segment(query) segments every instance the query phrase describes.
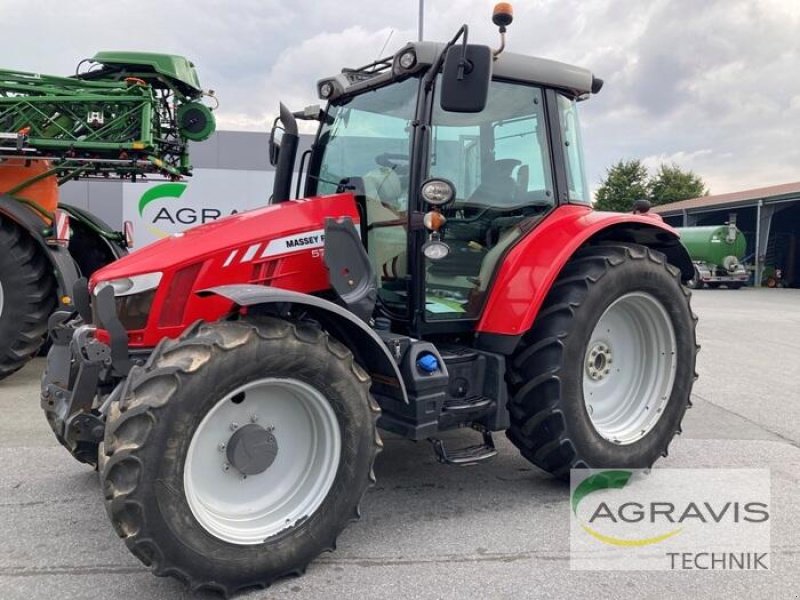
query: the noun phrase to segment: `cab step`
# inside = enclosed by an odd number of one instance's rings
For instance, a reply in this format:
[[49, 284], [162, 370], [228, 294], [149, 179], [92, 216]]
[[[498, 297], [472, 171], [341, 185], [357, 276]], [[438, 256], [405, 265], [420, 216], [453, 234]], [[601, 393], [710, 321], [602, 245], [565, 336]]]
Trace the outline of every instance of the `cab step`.
[[491, 458], [497, 455], [497, 451], [490, 431], [482, 431], [483, 443], [454, 450], [448, 450], [443, 440], [436, 438], [429, 438], [437, 458], [440, 463], [454, 465], [465, 466], [475, 464]]

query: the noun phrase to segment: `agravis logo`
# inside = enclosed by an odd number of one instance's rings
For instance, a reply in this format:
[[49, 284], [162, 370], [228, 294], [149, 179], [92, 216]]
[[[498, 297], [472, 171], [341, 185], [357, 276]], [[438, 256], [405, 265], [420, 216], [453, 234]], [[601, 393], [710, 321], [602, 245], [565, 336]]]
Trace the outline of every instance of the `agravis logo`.
[[686, 570], [690, 569], [739, 570], [768, 570], [770, 550], [770, 471], [763, 469], [658, 469], [651, 471], [632, 469], [610, 469], [601, 471], [575, 470], [571, 473], [570, 524], [571, 568], [598, 570]]
[[[610, 489], [622, 489], [627, 485], [633, 475], [632, 471], [619, 470], [615, 471], [604, 471], [592, 475], [579, 484], [572, 494], [571, 504], [574, 515], [578, 519], [578, 506], [582, 500], [594, 492]], [[645, 546], [659, 543], [681, 532], [680, 527], [659, 535], [636, 539], [625, 539], [601, 533], [585, 523], [581, 523], [582, 528], [591, 536], [604, 543], [617, 546]], [[609, 516], [616, 523], [613, 513], [605, 502], [601, 502], [595, 510], [589, 520], [590, 524], [603, 516]]]
[[[167, 198], [179, 199], [188, 187], [186, 183], [171, 182], [157, 185], [145, 191], [140, 198], [138, 205], [138, 210], [139, 216], [146, 220], [147, 226], [151, 233], [159, 238], [168, 236], [169, 232], [163, 230], [155, 225], [161, 212], [151, 219], [145, 219], [144, 213], [146, 207], [155, 201]], [[162, 208], [162, 211], [166, 209]]]
[[[177, 203], [188, 189], [188, 184], [183, 182], [171, 182], [159, 184], [146, 190], [141, 196], [138, 203], [138, 213], [145, 225], [152, 235], [158, 238], [162, 238], [192, 226], [206, 223], [217, 219], [224, 215], [238, 213], [238, 210], [223, 209], [207, 206], [203, 207], [187, 206], [187, 202]], [[163, 204], [157, 204], [161, 200], [170, 200]]]

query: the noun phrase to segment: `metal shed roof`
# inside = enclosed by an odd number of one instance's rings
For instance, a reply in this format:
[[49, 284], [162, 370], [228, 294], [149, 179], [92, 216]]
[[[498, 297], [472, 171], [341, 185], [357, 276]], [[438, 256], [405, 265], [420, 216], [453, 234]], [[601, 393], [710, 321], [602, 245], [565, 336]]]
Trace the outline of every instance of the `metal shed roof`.
[[681, 214], [685, 211], [689, 213], [710, 211], [743, 206], [752, 205], [761, 200], [766, 202], [790, 199], [800, 199], [800, 182], [789, 183], [724, 194], [706, 196], [672, 203], [655, 207], [651, 211], [666, 216], [672, 216]]

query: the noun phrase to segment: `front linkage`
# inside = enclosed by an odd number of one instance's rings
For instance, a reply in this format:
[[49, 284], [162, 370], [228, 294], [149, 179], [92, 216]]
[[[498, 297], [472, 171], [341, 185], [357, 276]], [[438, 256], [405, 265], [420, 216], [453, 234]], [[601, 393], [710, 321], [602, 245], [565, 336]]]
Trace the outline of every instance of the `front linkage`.
[[[93, 300], [95, 311], [93, 316], [90, 306], [86, 279], [81, 279], [75, 284], [74, 295], [77, 312], [60, 311], [53, 314], [48, 323], [52, 345], [48, 355], [47, 370], [42, 380], [41, 391], [41, 406], [57, 439], [78, 461], [97, 466], [97, 451], [105, 430], [105, 413], [118, 388], [117, 384], [127, 375], [131, 365], [128, 352], [127, 335], [116, 314], [112, 288], [100, 289]], [[108, 332], [108, 339], [102, 342], [95, 334], [99, 326]]]

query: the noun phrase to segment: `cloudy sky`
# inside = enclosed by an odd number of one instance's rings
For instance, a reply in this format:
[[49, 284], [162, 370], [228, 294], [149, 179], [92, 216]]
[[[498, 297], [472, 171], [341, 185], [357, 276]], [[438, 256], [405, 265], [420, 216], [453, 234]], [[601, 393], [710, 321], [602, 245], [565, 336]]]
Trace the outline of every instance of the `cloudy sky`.
[[[800, 0], [517, 0], [508, 46], [512, 51], [543, 56], [588, 67], [607, 83], [601, 93], [582, 106], [588, 175], [594, 189], [608, 166], [621, 158], [642, 158], [650, 168], [671, 160], [702, 175], [713, 194], [800, 180]], [[69, 75], [78, 60], [105, 49], [145, 50], [184, 54], [197, 64], [203, 85], [215, 89], [221, 103], [217, 118], [222, 129], [267, 130], [280, 99], [296, 109], [315, 101], [314, 83], [318, 78], [374, 60], [391, 34], [385, 55], [416, 37], [418, 0], [136, 0], [68, 0], [1, 0], [0, 67]], [[471, 41], [494, 44], [498, 37], [490, 22], [492, 0], [426, 0], [425, 38], [439, 40], [450, 36], [463, 21], [470, 25]]]

